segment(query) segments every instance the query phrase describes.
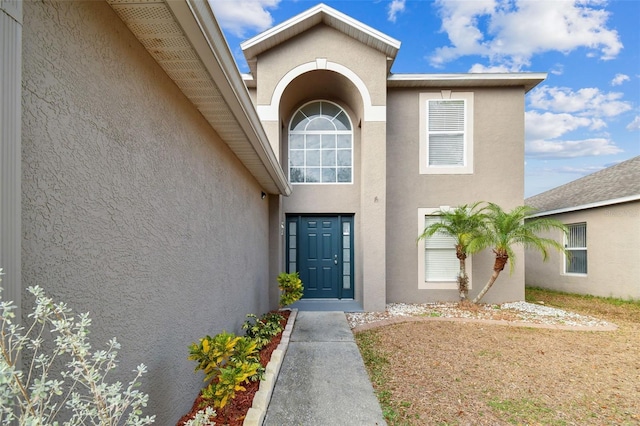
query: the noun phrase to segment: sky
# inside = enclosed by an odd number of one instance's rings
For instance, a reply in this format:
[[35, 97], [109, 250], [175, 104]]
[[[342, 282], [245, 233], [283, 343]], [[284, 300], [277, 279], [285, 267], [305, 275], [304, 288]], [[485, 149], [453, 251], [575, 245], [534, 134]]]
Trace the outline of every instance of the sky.
[[[535, 195], [636, 156], [640, 155], [640, 1], [635, 0], [367, 0], [324, 0], [325, 4], [401, 42], [401, 47], [391, 70], [393, 74], [416, 73], [539, 72], [548, 73], [547, 79], [528, 93], [525, 99], [525, 197]], [[320, 1], [300, 0], [209, 0], [241, 72], [249, 72], [240, 43], [316, 5]]]

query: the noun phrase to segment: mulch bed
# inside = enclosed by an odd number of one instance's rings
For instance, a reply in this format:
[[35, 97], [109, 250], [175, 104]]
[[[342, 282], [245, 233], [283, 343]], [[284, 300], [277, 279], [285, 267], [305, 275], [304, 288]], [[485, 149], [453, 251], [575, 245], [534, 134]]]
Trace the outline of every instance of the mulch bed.
[[[248, 411], [251, 407], [255, 393], [259, 390], [260, 381], [245, 384], [246, 391], [236, 393], [236, 397], [228, 402], [223, 410], [216, 410], [215, 424], [220, 426], [224, 425], [229, 426], [241, 426], [243, 423]], [[265, 368], [270, 360], [272, 353], [278, 346], [282, 337], [282, 331], [267, 345], [260, 350], [260, 363]], [[207, 401], [203, 399], [200, 393], [196, 399], [190, 411], [179, 420], [176, 426], [183, 426], [189, 420], [193, 418], [198, 411], [203, 409], [208, 405]], [[289, 309], [276, 312], [284, 317], [282, 324], [283, 328], [286, 326], [290, 313]]]

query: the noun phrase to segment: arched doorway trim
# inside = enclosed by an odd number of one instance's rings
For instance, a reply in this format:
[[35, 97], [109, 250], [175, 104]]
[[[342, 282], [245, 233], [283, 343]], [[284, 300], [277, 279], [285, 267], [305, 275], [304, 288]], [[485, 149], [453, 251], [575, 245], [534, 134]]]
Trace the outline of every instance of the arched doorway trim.
[[286, 88], [296, 78], [304, 73], [316, 70], [326, 70], [333, 71], [342, 75], [348, 79], [354, 84], [361, 95], [364, 108], [364, 121], [386, 121], [386, 106], [376, 106], [372, 105], [370, 94], [363, 80], [354, 72], [343, 65], [334, 62], [328, 61], [324, 58], [319, 58], [314, 61], [299, 65], [288, 72], [277, 84], [272, 97], [270, 105], [258, 105], [257, 109], [259, 116], [262, 121], [277, 121], [280, 101]]

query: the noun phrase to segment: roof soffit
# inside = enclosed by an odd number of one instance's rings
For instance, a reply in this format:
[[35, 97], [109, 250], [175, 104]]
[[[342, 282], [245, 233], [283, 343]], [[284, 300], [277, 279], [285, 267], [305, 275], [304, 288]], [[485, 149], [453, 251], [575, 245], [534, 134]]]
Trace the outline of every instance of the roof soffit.
[[264, 189], [270, 193], [291, 194], [291, 188], [271, 147], [223, 36], [208, 5], [196, 0], [107, 0], [115, 12], [184, 94], [188, 98]]
[[390, 69], [400, 47], [400, 42], [322, 3], [310, 9], [241, 43], [241, 47], [254, 78], [256, 77], [256, 57], [262, 53], [302, 33], [319, 24], [324, 24], [353, 38], [372, 48], [376, 49], [386, 55], [388, 59], [388, 69]]

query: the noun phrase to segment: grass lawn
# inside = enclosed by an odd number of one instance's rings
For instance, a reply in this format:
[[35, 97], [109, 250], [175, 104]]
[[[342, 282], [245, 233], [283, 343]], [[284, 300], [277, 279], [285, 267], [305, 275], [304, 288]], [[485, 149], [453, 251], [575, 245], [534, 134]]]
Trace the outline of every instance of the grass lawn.
[[602, 319], [617, 324], [617, 331], [566, 331], [470, 323], [425, 321], [390, 325], [357, 333], [356, 338], [388, 423], [396, 425], [640, 425], [640, 301], [627, 301], [566, 294], [539, 289], [527, 289], [527, 300]]

